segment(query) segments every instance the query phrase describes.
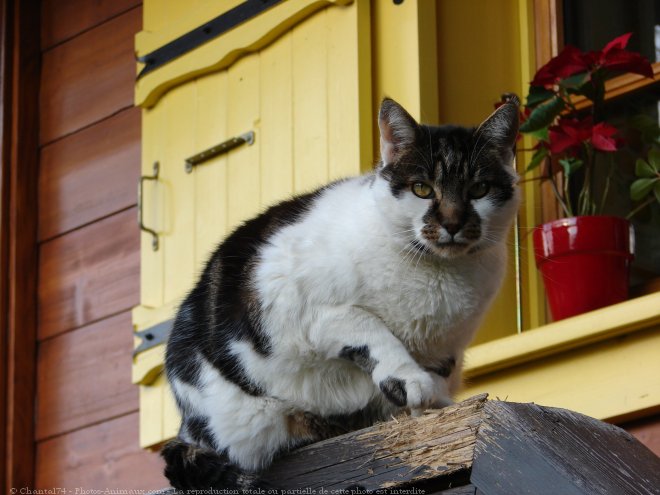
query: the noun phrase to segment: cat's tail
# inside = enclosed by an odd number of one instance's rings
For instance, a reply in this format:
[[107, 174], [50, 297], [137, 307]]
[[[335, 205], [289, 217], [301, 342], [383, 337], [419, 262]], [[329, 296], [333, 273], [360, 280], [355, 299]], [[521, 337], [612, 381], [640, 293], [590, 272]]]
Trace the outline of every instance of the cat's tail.
[[230, 461], [226, 454], [217, 452], [211, 449], [193, 445], [178, 438], [165, 444], [161, 451], [161, 455], [166, 461], [165, 475], [173, 487], [184, 492], [188, 490], [201, 490], [226, 488], [248, 490], [256, 487], [257, 483], [256, 475], [244, 471]]

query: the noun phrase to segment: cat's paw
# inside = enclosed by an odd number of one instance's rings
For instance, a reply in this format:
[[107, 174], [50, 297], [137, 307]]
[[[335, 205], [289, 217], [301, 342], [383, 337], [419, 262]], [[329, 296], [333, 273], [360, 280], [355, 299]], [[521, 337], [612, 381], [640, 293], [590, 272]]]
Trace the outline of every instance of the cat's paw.
[[412, 409], [418, 409], [428, 407], [434, 403], [436, 398], [435, 383], [431, 374], [417, 367], [408, 366], [400, 368], [393, 373], [380, 380], [378, 384], [381, 391], [390, 402], [400, 407], [408, 407]]
[[449, 387], [446, 378], [445, 378], [434, 373], [430, 373], [434, 382], [434, 395], [433, 400], [429, 407], [429, 408], [436, 409], [443, 408], [450, 405], [454, 404], [454, 403], [449, 392]]

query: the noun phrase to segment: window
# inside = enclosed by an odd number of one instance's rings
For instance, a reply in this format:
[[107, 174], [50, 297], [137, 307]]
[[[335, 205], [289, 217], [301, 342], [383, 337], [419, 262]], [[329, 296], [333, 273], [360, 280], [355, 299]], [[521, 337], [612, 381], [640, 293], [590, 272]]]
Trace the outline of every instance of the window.
[[[660, 394], [656, 391], [660, 383], [660, 365], [655, 351], [648, 351], [650, 345], [655, 349], [660, 345], [660, 295], [658, 251], [660, 213], [657, 207], [635, 217], [638, 251], [633, 280], [637, 297], [620, 304], [555, 323], [545, 324], [540, 317], [537, 328], [527, 328], [522, 334], [496, 339], [470, 348], [466, 362], [467, 387], [462, 397], [484, 392], [514, 401], [530, 401], [569, 408], [603, 419], [616, 420], [637, 415], [660, 404]], [[530, 18], [534, 26], [536, 62], [538, 68], [556, 54], [566, 42], [586, 50], [602, 48], [606, 42], [625, 32], [635, 31], [637, 40], [630, 49], [639, 49], [654, 61], [656, 52], [655, 31], [660, 10], [657, 1], [535, 0]], [[608, 82], [608, 108], [621, 120], [641, 111], [657, 121], [660, 84], [641, 77], [624, 75]], [[526, 187], [527, 210], [539, 214], [538, 223], [561, 217], [549, 186], [538, 198]], [[623, 185], [617, 200], [608, 202], [608, 211], [615, 214], [629, 207], [628, 190]], [[634, 165], [629, 152], [628, 157], [622, 156], [616, 170], [621, 180], [629, 176]], [[529, 269], [521, 288], [530, 287], [534, 277]], [[639, 139], [632, 135], [629, 139], [631, 147], [640, 147]], [[660, 72], [660, 63], [653, 65], [657, 82]], [[526, 245], [522, 241], [521, 260], [523, 264]], [[528, 220], [522, 227], [533, 227]]]

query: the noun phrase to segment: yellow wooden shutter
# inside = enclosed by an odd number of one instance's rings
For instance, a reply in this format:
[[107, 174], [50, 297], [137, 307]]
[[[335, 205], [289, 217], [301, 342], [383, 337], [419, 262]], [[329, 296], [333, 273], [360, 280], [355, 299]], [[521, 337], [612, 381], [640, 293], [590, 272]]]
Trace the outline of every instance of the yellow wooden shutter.
[[[141, 303], [132, 314], [137, 332], [172, 318], [182, 297], [190, 290], [206, 259], [221, 239], [241, 223], [269, 205], [296, 193], [308, 191], [337, 178], [358, 174], [372, 166], [372, 113], [371, 106], [369, 1], [291, 1], [278, 4], [237, 27], [140, 78], [136, 87], [137, 102], [143, 109], [142, 173], [151, 176], [154, 162], [159, 164], [158, 180], [145, 181], [142, 202], [144, 224], [158, 233], [158, 250], [152, 249], [152, 235], [143, 232], [141, 258]], [[160, 344], [136, 355], [132, 378], [140, 386], [141, 446], [153, 446], [176, 434], [179, 418], [162, 372], [164, 346]], [[204, 22], [205, 17], [214, 17], [241, 2], [197, 2], [188, 16], [178, 21], [180, 2], [145, 1], [145, 30], [137, 36], [138, 56], [159, 47], [154, 40], [165, 43]], [[186, 172], [185, 159], [247, 131], [254, 131], [254, 143], [243, 145], [195, 167], [191, 173]]]

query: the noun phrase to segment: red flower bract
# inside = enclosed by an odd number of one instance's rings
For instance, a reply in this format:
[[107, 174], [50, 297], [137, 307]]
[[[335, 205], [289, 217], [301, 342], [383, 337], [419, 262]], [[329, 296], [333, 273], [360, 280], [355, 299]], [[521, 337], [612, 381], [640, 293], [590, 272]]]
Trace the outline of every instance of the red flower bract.
[[591, 143], [594, 148], [603, 151], [613, 152], [617, 150], [620, 144], [613, 136], [619, 131], [616, 128], [604, 122], [600, 122], [593, 127], [591, 135]]
[[616, 151], [620, 143], [613, 137], [617, 132], [616, 128], [606, 123], [602, 122], [594, 125], [590, 116], [580, 120], [563, 118], [559, 120], [557, 124], [549, 128], [549, 147], [552, 154], [559, 154], [565, 152], [570, 155], [579, 150], [583, 143], [591, 144], [597, 150], [608, 152]]
[[630, 72], [653, 78], [653, 70], [648, 60], [638, 53], [625, 50], [632, 33], [627, 33], [616, 38], [608, 43], [601, 51], [583, 52], [574, 46], [568, 45], [555, 57], [537, 71], [534, 79], [530, 84], [534, 86], [543, 86], [549, 89], [559, 80], [581, 72], [592, 71], [603, 69], [614, 72]]
[[583, 53], [577, 48], [568, 44], [561, 52], [538, 70], [533, 81], [529, 84], [533, 86], [541, 86], [550, 87], [559, 79], [565, 78], [574, 74], [588, 70], [588, 66], [583, 59]]
[[616, 72], [630, 72], [653, 78], [653, 70], [648, 60], [638, 53], [625, 50], [632, 33], [627, 33], [616, 38], [608, 43], [601, 51], [585, 53], [582, 57], [585, 63], [594, 70], [601, 68]]

